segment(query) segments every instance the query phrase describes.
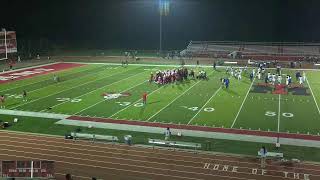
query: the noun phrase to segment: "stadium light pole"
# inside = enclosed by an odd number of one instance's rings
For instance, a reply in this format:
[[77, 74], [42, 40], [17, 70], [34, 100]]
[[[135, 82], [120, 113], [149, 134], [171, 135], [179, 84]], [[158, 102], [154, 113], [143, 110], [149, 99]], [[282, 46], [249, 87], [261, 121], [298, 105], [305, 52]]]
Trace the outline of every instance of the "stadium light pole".
[[[159, 24], [159, 53], [161, 57], [162, 49], [162, 15], [160, 11], [159, 17], [160, 15]], [[161, 9], [160, 10], [161, 12]]]
[[169, 12], [169, 0], [159, 0], [159, 53], [161, 56], [162, 50], [162, 20], [163, 20], [162, 16], [167, 16]]

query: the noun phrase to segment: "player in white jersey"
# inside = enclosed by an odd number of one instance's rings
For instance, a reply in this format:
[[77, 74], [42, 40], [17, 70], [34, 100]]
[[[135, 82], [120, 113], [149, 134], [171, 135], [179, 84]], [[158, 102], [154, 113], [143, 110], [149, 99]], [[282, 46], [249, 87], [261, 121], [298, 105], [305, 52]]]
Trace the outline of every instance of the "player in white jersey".
[[277, 80], [278, 80], [278, 84], [281, 84], [282, 80], [282, 77], [279, 73]]
[[286, 79], [286, 86], [290, 85], [289, 84], [289, 76], [287, 76]]
[[300, 85], [303, 84], [303, 77], [301, 76], [299, 76], [299, 83]]
[[274, 73], [272, 76], [272, 83], [274, 86], [276, 79], [276, 75]]
[[241, 78], [241, 72], [239, 72], [238, 75], [238, 80], [241, 80], [242, 76]]
[[261, 71], [260, 73], [259, 71], [257, 75], [259, 80], [261, 79]]

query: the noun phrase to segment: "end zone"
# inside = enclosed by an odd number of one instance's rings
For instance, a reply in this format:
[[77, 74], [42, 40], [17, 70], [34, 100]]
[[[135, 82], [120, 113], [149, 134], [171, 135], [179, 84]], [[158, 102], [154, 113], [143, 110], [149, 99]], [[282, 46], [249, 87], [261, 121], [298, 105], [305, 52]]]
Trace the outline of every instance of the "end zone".
[[0, 74], [0, 84], [8, 83], [13, 81], [20, 80], [33, 77], [36, 76], [50, 73], [63, 70], [81, 66], [83, 66], [86, 64], [74, 63], [62, 63], [58, 62], [60, 63], [48, 64], [50, 65], [44, 65], [33, 67], [16, 70], [11, 71], [3, 73]]

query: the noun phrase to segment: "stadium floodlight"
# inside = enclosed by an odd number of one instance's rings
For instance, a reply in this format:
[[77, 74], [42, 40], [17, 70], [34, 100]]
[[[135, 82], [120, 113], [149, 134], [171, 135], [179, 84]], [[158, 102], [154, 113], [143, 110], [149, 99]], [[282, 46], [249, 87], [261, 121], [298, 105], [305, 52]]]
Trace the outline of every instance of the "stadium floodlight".
[[159, 51], [160, 55], [162, 51], [162, 16], [167, 16], [169, 13], [170, 8], [170, 4], [169, 0], [159, 0], [159, 18], [160, 16], [159, 23]]

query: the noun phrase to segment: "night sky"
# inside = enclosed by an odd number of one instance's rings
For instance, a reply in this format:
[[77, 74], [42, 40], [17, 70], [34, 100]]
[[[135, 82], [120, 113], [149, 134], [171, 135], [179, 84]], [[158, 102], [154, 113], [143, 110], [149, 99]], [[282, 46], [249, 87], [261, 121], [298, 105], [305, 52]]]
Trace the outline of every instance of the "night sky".
[[[8, 30], [13, 30], [17, 31], [18, 40], [33, 39], [45, 39], [54, 44], [61, 45], [79, 47], [102, 48], [157, 49], [159, 42], [159, 21], [158, 0], [1, 0], [0, 25]], [[169, 16], [163, 17], [163, 29], [164, 49], [183, 49], [190, 40], [257, 41], [300, 41], [311, 42], [320, 41], [320, 0], [171, 0]]]

